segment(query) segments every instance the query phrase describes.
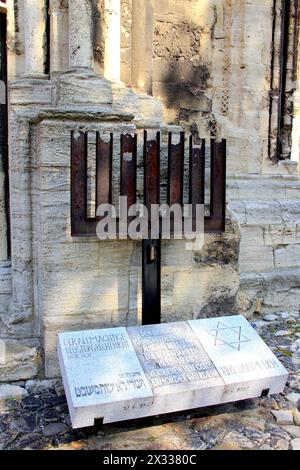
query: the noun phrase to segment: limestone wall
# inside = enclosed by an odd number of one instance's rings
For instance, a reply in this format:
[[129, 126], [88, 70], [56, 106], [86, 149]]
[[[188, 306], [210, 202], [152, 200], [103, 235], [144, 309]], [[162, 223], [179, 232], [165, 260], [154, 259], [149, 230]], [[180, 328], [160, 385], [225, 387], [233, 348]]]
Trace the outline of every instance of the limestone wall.
[[[165, 103], [165, 116], [167, 121], [180, 124], [185, 128], [197, 131], [203, 136], [212, 135], [222, 136], [228, 138], [229, 171], [257, 174], [268, 172], [282, 172], [284, 168], [271, 168], [269, 161], [269, 126], [271, 75], [271, 60], [273, 48], [273, 0], [259, 1], [192, 1], [187, 2], [181, 1], [165, 0], [155, 2], [153, 52], [153, 94]], [[278, 57], [279, 52], [278, 47], [275, 51]]]
[[[274, 154], [269, 138], [269, 128], [271, 124], [271, 138], [276, 134], [277, 122], [277, 98], [279, 58], [281, 2], [272, 0], [254, 0], [250, 2], [243, 0], [191, 0], [187, 1], [163, 0], [121, 0], [121, 78], [126, 84], [154, 94], [164, 104], [166, 122], [179, 125], [205, 136], [221, 135], [229, 140], [229, 171], [257, 174], [275, 173], [288, 174], [292, 168], [279, 167], [270, 162], [269, 156]], [[55, 74], [68, 69], [68, 2], [64, 0], [52, 0], [49, 5], [51, 45], [50, 50], [51, 72]], [[8, 0], [9, 56], [9, 75], [12, 80], [24, 72], [24, 2]], [[92, 0], [94, 69], [102, 74], [104, 68], [105, 44], [105, 9], [104, 0]], [[291, 122], [293, 111], [293, 76], [295, 41], [294, 21], [291, 22], [287, 93], [289, 97], [285, 118], [286, 154], [291, 144]], [[299, 144], [299, 135], [294, 134], [294, 160]], [[276, 14], [274, 27], [274, 4]], [[274, 71], [270, 66], [273, 59]], [[270, 109], [273, 114], [270, 123]], [[296, 13], [293, 9], [293, 19]]]
[[[228, 142], [228, 206], [226, 235], [208, 235], [202, 252], [187, 252], [181, 242], [164, 242], [162, 249], [162, 299], [163, 321], [194, 318], [242, 311], [245, 315], [281, 308], [296, 308], [299, 303], [300, 267], [299, 209], [300, 189], [296, 166], [286, 162], [275, 164], [269, 158], [270, 95], [272, 85], [271, 59], [274, 48], [274, 0], [121, 0], [120, 67], [122, 82], [101, 80], [101, 74], [107, 70], [105, 47], [111, 34], [107, 34], [107, 1], [91, 0], [91, 17], [76, 14], [75, 6], [82, 8], [81, 1], [50, 0], [50, 75], [39, 74], [24, 79], [24, 50], [23, 1], [9, 1], [8, 32], [10, 95], [9, 125], [10, 163], [10, 205], [12, 240], [12, 260], [0, 267], [0, 335], [19, 339], [38, 338], [46, 352], [46, 375], [57, 375], [56, 338], [60, 330], [136, 324], [141, 319], [141, 245], [133, 242], [100, 242], [96, 239], [72, 239], [70, 231], [70, 133], [72, 129], [119, 133], [137, 131], [139, 135], [144, 127], [163, 131], [184, 129], [198, 137], [225, 137]], [[90, 31], [83, 44], [80, 28]], [[118, 187], [119, 176], [117, 167], [114, 176], [114, 187]], [[139, 140], [139, 165], [142, 165], [142, 146]], [[87, 56], [79, 50], [81, 46], [89, 52]], [[76, 40], [77, 47], [70, 43], [70, 37]], [[115, 145], [115, 161], [119, 152]], [[73, 20], [69, 23], [70, 7]], [[46, 59], [46, 49], [40, 51]], [[109, 44], [110, 50], [119, 45]], [[139, 183], [143, 175], [139, 169]], [[162, 152], [166, 161], [165, 145]]]

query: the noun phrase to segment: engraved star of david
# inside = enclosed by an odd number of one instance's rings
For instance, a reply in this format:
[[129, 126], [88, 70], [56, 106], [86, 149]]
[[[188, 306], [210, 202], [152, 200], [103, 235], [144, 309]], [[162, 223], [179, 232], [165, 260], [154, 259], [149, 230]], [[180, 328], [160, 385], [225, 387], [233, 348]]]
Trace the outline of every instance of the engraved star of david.
[[239, 351], [241, 350], [241, 344], [244, 343], [251, 342], [251, 340], [244, 335], [242, 335], [242, 327], [230, 327], [219, 321], [216, 329], [210, 330], [206, 332], [215, 338], [214, 345], [216, 346], [227, 345], [233, 349]]

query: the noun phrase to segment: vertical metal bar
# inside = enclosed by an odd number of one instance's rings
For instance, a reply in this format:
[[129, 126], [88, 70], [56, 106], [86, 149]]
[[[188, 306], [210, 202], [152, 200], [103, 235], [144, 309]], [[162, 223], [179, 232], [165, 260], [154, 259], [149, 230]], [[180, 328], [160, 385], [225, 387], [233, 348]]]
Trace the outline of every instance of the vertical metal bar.
[[211, 212], [213, 223], [213, 227], [220, 232], [225, 231], [226, 202], [226, 139], [219, 142], [212, 138], [211, 143]]
[[180, 140], [179, 144], [172, 144], [172, 133], [169, 133], [168, 166], [168, 203], [170, 206], [174, 204], [183, 204], [183, 182], [184, 160], [184, 145], [185, 135], [182, 131], [180, 135]]
[[72, 236], [76, 236], [80, 234], [85, 233], [86, 229], [87, 211], [87, 153], [88, 135], [86, 132], [76, 131], [72, 131], [71, 134], [71, 230]]
[[158, 131], [156, 140], [147, 141], [147, 133], [145, 130], [144, 135], [144, 202], [149, 211], [152, 204], [159, 204], [160, 200], [160, 134]]
[[142, 304], [143, 302], [142, 321], [143, 325], [156, 324], [161, 323], [161, 244], [161, 240], [143, 240], [143, 294]]
[[190, 159], [189, 194], [189, 203], [193, 205], [201, 204], [205, 204], [205, 139], [202, 139], [201, 146], [193, 147], [193, 138], [194, 137], [190, 136]]
[[278, 120], [277, 143], [277, 158], [278, 160], [282, 159], [282, 132], [284, 125], [284, 119], [286, 99], [287, 64], [288, 58], [289, 39], [290, 19], [290, 6], [291, 8], [290, 0], [282, 0], [281, 7], [281, 13], [282, 17], [281, 26], [281, 33], [280, 56], [280, 67], [279, 90], [278, 113]]
[[[142, 255], [142, 262], [143, 266], [142, 281], [143, 285], [142, 292], [143, 301], [142, 320], [143, 325], [161, 323], [161, 243], [160, 239], [155, 240], [151, 239], [143, 240]], [[148, 210], [149, 220], [150, 221], [151, 205], [160, 203], [160, 135], [158, 132], [156, 140], [147, 141], [147, 134], [145, 130], [144, 137], [144, 202]]]
[[113, 134], [110, 135], [110, 142], [105, 142], [101, 137], [98, 131], [96, 134], [96, 210], [100, 204], [111, 204], [112, 200], [112, 166], [113, 144]]
[[293, 3], [294, 7], [293, 8], [293, 12], [289, 13], [292, 15], [293, 21], [294, 32], [293, 39], [293, 74], [292, 78], [294, 82], [297, 80], [298, 70], [297, 68], [299, 52], [299, 36], [300, 38], [299, 23], [299, 0], [294, 0]]
[[276, 30], [277, 12], [277, 0], [273, 0], [272, 15], [273, 15], [272, 28], [272, 39], [271, 43], [272, 45], [272, 49], [270, 69], [270, 82], [271, 86], [270, 95], [269, 114], [268, 133], [268, 154], [269, 158], [273, 160], [277, 160], [277, 136], [276, 139], [276, 156], [272, 155], [272, 119], [275, 99], [274, 101], [274, 84], [275, 68], [274, 68], [276, 53], [277, 53], [275, 45]]
[[128, 207], [136, 203], [136, 187], [137, 165], [137, 135], [132, 136], [128, 134], [121, 136], [121, 196], [127, 196], [128, 200]]
[[45, 33], [46, 37], [45, 40], [46, 44], [45, 63], [45, 74], [50, 74], [50, 39], [51, 41], [50, 32], [50, 15], [49, 11], [50, 7], [50, 0], [46, 0], [45, 11], [45, 15], [46, 29]]

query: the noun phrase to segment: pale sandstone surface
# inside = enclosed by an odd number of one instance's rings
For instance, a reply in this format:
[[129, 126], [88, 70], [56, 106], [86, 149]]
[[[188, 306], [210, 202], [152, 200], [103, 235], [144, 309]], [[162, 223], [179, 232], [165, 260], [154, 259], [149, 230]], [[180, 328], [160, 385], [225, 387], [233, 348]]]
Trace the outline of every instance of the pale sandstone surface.
[[[299, 308], [300, 282], [299, 182], [297, 162], [284, 161], [277, 165], [269, 157], [273, 155], [277, 122], [279, 46], [280, 40], [279, 2], [276, 1], [275, 31], [273, 31], [273, 0], [231, 1], [212, 0], [181, 2], [169, 0], [147, 2], [150, 9], [146, 11], [144, 0], [122, 0], [120, 13], [122, 33], [115, 46], [104, 29], [110, 25], [106, 18], [115, 2], [64, 0], [50, 2], [51, 32], [50, 75], [45, 75], [45, 0], [33, 0], [31, 16], [24, 10], [29, 2], [7, 0], [8, 16], [9, 132], [10, 172], [11, 260], [7, 259], [7, 224], [4, 205], [4, 177], [0, 163], [0, 337], [22, 340], [39, 339], [46, 356], [46, 376], [57, 375], [56, 334], [63, 330], [137, 324], [141, 316], [141, 246], [137, 243], [99, 243], [94, 240], [77, 240], [70, 237], [70, 130], [79, 129], [109, 133], [138, 132], [140, 138], [143, 127], [162, 132], [162, 175], [166, 174], [166, 135], [168, 130], [178, 133], [182, 129], [208, 139], [212, 136], [227, 138], [228, 157], [227, 192], [228, 206], [226, 235], [207, 236], [202, 252], [185, 252], [181, 242], [163, 243], [162, 286], [163, 321], [183, 320], [241, 312], [250, 317]], [[299, 91], [296, 91], [294, 110], [290, 101], [285, 117], [283, 156], [287, 156], [293, 143], [293, 160], [299, 159]], [[111, 82], [103, 74], [109, 67], [104, 53], [114, 50], [120, 59], [120, 74]], [[288, 50], [287, 93], [291, 98], [298, 83], [292, 76], [292, 51]], [[119, 185], [118, 146], [115, 142], [114, 201]], [[24, 360], [24, 374], [33, 374], [36, 366]], [[141, 144], [139, 142], [139, 172], [138, 189], [141, 194]], [[275, 52], [273, 78], [271, 71], [271, 61], [273, 48]], [[292, 143], [291, 136], [291, 115], [295, 115]], [[300, 360], [295, 350], [294, 363]]]

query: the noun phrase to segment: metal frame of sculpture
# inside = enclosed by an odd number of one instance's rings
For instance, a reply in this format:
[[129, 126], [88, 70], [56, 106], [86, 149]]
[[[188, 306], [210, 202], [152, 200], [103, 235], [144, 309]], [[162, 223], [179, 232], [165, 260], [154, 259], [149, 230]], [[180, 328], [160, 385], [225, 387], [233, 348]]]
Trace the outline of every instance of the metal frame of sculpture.
[[[71, 232], [73, 237], [86, 237], [95, 236], [97, 223], [101, 219], [97, 217], [89, 218], [87, 210], [87, 192], [88, 132], [74, 130], [71, 134]], [[161, 323], [161, 240], [143, 239], [142, 256], [143, 269], [142, 282], [143, 311], [142, 316], [143, 324]], [[210, 215], [205, 217], [204, 229], [206, 233], [221, 233], [225, 231], [226, 191], [226, 141], [211, 139], [210, 199]], [[97, 208], [100, 204], [112, 204], [113, 145], [114, 135], [110, 135], [109, 143], [103, 140], [99, 132], [96, 132], [96, 190], [95, 203]], [[148, 209], [154, 204], [160, 204], [160, 135], [159, 131], [155, 140], [148, 140], [146, 130], [144, 136], [144, 203]], [[120, 181], [120, 196], [127, 196], [128, 207], [137, 203], [136, 195], [137, 189], [137, 135], [121, 135], [120, 146], [121, 150]], [[185, 135], [182, 131], [178, 145], [172, 143], [172, 133], [169, 133], [168, 150], [168, 160], [167, 197], [169, 206], [176, 204], [183, 205], [184, 176]], [[189, 203], [193, 206], [205, 203], [205, 140], [201, 139], [201, 145], [194, 146], [192, 135], [189, 139]]]

